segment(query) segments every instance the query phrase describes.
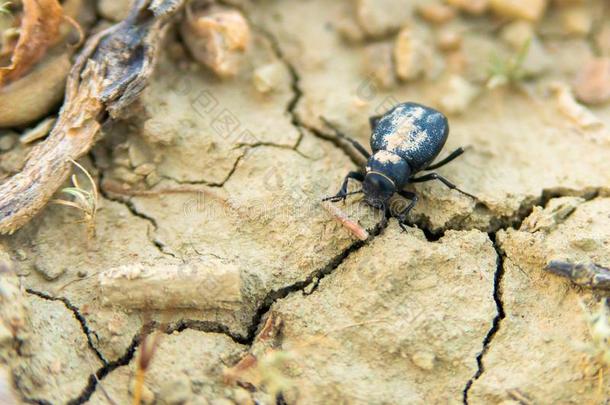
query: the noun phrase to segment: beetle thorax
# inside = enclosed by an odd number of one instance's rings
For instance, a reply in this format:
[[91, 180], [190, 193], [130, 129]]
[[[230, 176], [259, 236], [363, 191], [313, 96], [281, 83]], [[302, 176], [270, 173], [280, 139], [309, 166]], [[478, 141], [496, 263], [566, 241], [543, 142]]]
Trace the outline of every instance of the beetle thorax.
[[396, 187], [400, 188], [406, 184], [411, 172], [410, 168], [406, 161], [394, 153], [384, 150], [380, 150], [370, 157], [366, 166], [366, 173], [379, 173], [387, 178], [394, 183]]

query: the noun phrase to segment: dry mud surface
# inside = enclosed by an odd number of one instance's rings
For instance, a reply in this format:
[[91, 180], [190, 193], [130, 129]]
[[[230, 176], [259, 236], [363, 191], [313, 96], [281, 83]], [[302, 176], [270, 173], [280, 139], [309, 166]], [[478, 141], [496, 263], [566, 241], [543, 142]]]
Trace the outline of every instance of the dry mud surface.
[[[511, 48], [500, 38], [498, 22], [488, 16], [456, 15], [448, 25], [462, 36], [462, 54], [450, 56], [437, 51], [421, 60], [425, 68], [420, 79], [401, 84], [392, 74], [391, 57], [371, 57], [391, 48], [398, 28], [406, 18], [432, 42], [440, 27], [425, 22], [415, 9], [421, 1], [232, 1], [247, 17], [252, 29], [251, 43], [236, 77], [221, 80], [191, 59], [175, 31], [170, 31], [154, 76], [131, 119], [106, 125], [101, 140], [83, 162], [98, 182], [101, 194], [95, 238], [90, 239], [75, 210], [52, 204], [15, 235], [0, 238], [0, 261], [11, 262], [16, 274], [0, 278], [3, 303], [0, 355], [23, 403], [130, 403], [144, 330], [156, 330], [158, 338], [151, 366], [146, 375], [143, 400], [147, 403], [227, 404], [232, 403], [359, 403], [606, 403], [610, 393], [610, 370], [587, 353], [592, 344], [589, 318], [604, 296], [542, 270], [551, 259], [610, 267], [610, 135], [592, 139], [561, 111], [548, 84], [553, 81], [571, 83], [583, 61], [602, 51], [591, 33], [567, 35], [555, 29], [561, 17], [552, 9], [538, 25], [537, 52], [543, 52], [543, 70], [523, 87], [484, 88], [490, 51], [511, 55]], [[451, 74], [456, 69], [479, 93], [460, 114], [449, 115], [451, 134], [443, 153], [465, 145], [468, 153], [438, 171], [478, 198], [478, 202], [434, 182], [416, 185], [421, 200], [411, 216], [411, 227], [403, 233], [394, 218], [385, 226], [379, 213], [353, 197], [342, 208], [372, 234], [366, 242], [358, 241], [323, 209], [319, 199], [336, 191], [344, 175], [359, 163], [354, 151], [319, 119], [323, 117], [366, 145], [369, 137], [368, 118], [399, 101], [409, 100], [440, 107], [451, 90]], [[16, 173], [27, 149], [17, 143], [0, 152], [0, 174]], [[263, 66], [273, 66], [273, 91], [262, 94], [253, 84], [253, 74]], [[111, 1], [100, 1], [100, 14], [109, 19], [125, 11]], [[590, 108], [609, 127], [610, 104]], [[259, 364], [244, 371], [239, 366], [256, 357]]]

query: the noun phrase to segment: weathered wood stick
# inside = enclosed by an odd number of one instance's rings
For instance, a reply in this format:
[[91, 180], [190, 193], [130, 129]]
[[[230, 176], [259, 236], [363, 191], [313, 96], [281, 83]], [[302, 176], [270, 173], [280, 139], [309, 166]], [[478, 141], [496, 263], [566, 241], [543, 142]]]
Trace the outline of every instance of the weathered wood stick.
[[72, 68], [67, 82], [65, 101], [57, 121], [48, 138], [33, 148], [22, 171], [0, 185], [0, 234], [12, 233], [24, 225], [45, 206], [52, 196], [72, 172], [70, 159], [75, 160], [87, 153], [93, 145], [102, 123], [108, 117], [117, 118], [124, 114], [126, 108], [140, 95], [153, 71], [158, 48], [170, 18], [176, 13], [185, 0], [138, 0], [134, 5], [127, 19], [90, 38]]
[[131, 264], [109, 269], [99, 274], [98, 278], [100, 293], [103, 305], [139, 309], [164, 309], [181, 308], [204, 309], [234, 309], [241, 304], [241, 279], [239, 270], [236, 266], [219, 262], [206, 262], [201, 261], [185, 264]]

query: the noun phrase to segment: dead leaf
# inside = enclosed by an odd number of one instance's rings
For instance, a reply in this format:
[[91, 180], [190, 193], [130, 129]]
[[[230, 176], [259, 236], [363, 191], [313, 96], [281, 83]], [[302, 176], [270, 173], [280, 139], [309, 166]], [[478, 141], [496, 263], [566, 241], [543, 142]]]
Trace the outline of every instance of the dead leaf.
[[63, 10], [58, 0], [23, 0], [23, 4], [24, 10], [21, 22], [20, 35], [11, 58], [11, 63], [9, 66], [0, 68], [0, 85], [4, 84], [10, 81], [20, 78], [44, 56], [48, 48], [56, 42], [60, 33], [60, 26], [63, 20]]

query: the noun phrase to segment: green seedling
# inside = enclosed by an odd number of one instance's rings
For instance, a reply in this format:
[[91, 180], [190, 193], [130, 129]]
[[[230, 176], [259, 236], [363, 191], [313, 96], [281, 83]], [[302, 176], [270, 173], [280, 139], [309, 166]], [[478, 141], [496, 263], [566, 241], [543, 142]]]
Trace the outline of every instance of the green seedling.
[[523, 46], [519, 49], [517, 53], [507, 58], [502, 58], [495, 53], [491, 57], [489, 69], [489, 78], [487, 82], [487, 87], [491, 89], [502, 86], [509, 85], [516, 85], [527, 79], [527, 73], [523, 67], [523, 64], [529, 51], [531, 43], [531, 38], [524, 42]]
[[71, 175], [72, 187], [67, 187], [62, 189], [61, 192], [74, 198], [71, 200], [57, 199], [53, 200], [54, 203], [75, 208], [81, 211], [83, 215], [83, 219], [79, 221], [87, 224], [88, 233], [90, 237], [95, 237], [95, 221], [98, 205], [98, 192], [96, 184], [92, 177], [84, 167], [74, 160], [70, 159], [70, 161], [84, 173], [90, 184], [91, 189], [87, 190], [80, 185], [75, 174]]
[[10, 9], [11, 3], [12, 2], [4, 2], [0, 4], [0, 15], [5, 15], [9, 16], [13, 14], [12, 13]]

